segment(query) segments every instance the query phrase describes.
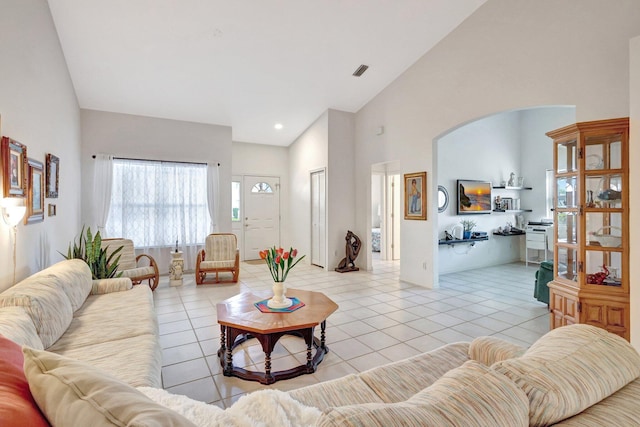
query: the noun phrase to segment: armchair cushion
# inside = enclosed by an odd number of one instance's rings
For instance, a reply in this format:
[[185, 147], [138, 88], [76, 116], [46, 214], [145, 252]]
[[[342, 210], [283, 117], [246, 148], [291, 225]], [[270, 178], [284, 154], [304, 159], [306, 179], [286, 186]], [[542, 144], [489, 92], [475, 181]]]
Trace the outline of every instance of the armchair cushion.
[[139, 267], [125, 270], [118, 270], [122, 272], [123, 277], [131, 278], [135, 278], [149, 275], [153, 275], [155, 271], [152, 266], [143, 266]]
[[232, 267], [237, 251], [237, 240], [235, 234], [216, 233], [218, 234], [211, 234], [206, 238], [205, 257], [205, 261], [230, 261]]
[[214, 233], [207, 236], [205, 243], [205, 249], [199, 252], [196, 263], [196, 284], [204, 284], [208, 273], [215, 274], [215, 283], [220, 283], [219, 273], [227, 272], [232, 274], [231, 282], [237, 282], [239, 274], [239, 252], [237, 246], [237, 239], [235, 235], [231, 233]]
[[[146, 254], [136, 256], [133, 241], [129, 239], [119, 238], [111, 238], [107, 239], [103, 239], [101, 244], [102, 248], [106, 248], [109, 255], [122, 246], [122, 250], [118, 254], [120, 257], [117, 271], [122, 273], [122, 277], [129, 277], [135, 286], [145, 280], [148, 280], [149, 286], [153, 290], [157, 287], [159, 280], [159, 273], [157, 265], [153, 257]], [[138, 266], [138, 260], [142, 257], [148, 258], [149, 265]]]

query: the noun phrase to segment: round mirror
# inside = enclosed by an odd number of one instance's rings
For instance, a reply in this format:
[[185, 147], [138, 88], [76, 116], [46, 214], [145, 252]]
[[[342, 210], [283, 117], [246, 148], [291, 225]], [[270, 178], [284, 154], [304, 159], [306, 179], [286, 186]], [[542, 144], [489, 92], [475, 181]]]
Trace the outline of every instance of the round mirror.
[[447, 209], [449, 202], [449, 196], [447, 191], [445, 187], [440, 185], [438, 187], [438, 212], [443, 212]]

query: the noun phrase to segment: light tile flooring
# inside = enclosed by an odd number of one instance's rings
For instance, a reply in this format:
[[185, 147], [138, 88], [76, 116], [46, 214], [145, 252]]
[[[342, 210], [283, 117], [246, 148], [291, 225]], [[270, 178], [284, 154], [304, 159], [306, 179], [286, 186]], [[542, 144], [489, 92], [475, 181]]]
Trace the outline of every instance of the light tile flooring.
[[[430, 289], [399, 282], [399, 262], [374, 261], [374, 270], [346, 273], [326, 272], [319, 268], [300, 264], [291, 271], [286, 284], [291, 287], [323, 292], [341, 306], [327, 321], [327, 341], [330, 351], [315, 373], [265, 386], [256, 382], [223, 376], [216, 352], [219, 347], [220, 331], [216, 318], [216, 303], [244, 291], [269, 291], [272, 284], [267, 268], [263, 263], [241, 263], [240, 283], [196, 287], [193, 274], [185, 274], [184, 286], [170, 288], [168, 277], [163, 276], [154, 296], [160, 327], [160, 342], [163, 349], [163, 385], [166, 390], [226, 408], [245, 393], [265, 388], [288, 390], [354, 373], [434, 349], [447, 343], [472, 340], [476, 336], [491, 335], [527, 346], [549, 330], [547, 306], [532, 297], [536, 267], [517, 263], [445, 275], [441, 276], [439, 289]], [[306, 360], [306, 347], [302, 339], [285, 336], [280, 340], [272, 354], [272, 370], [281, 370], [301, 364]], [[257, 340], [250, 340], [234, 353], [234, 364], [253, 370], [263, 370], [264, 356]]]

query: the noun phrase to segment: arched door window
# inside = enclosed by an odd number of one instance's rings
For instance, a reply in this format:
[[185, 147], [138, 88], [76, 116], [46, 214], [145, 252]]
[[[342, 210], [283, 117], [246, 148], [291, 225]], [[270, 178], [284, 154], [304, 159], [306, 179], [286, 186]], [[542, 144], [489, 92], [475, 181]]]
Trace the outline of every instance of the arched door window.
[[259, 182], [253, 186], [251, 192], [254, 193], [272, 193], [273, 191], [271, 187], [268, 183], [264, 182]]

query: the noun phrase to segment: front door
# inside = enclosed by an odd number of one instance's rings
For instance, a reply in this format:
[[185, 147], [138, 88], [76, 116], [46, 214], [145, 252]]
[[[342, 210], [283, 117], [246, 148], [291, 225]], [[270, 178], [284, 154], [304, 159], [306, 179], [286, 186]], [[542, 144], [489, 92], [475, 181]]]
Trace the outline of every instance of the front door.
[[279, 247], [280, 224], [279, 193], [279, 178], [262, 176], [244, 176], [244, 205], [245, 209], [244, 222], [244, 260], [252, 260], [259, 259], [259, 251], [275, 246]]

